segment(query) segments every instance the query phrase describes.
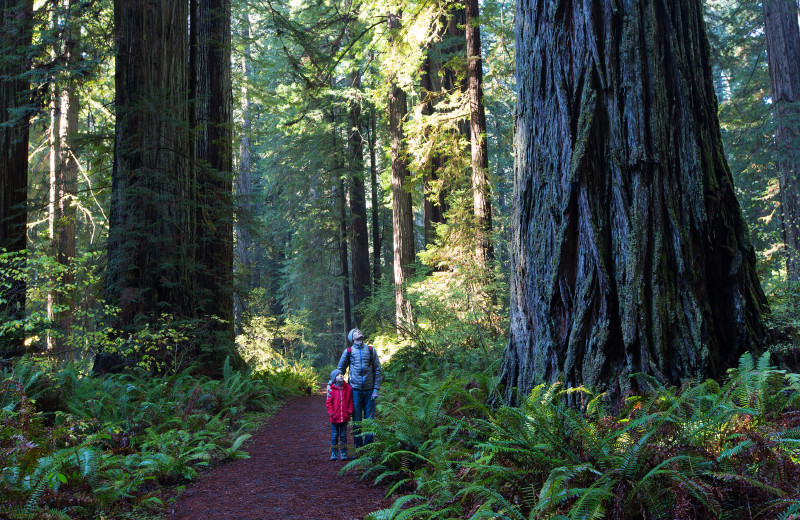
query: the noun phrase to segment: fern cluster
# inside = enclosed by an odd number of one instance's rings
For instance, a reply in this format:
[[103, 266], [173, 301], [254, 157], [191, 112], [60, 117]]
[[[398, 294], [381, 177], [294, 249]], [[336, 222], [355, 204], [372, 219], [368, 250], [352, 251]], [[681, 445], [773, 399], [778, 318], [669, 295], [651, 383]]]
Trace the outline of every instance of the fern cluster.
[[134, 508], [160, 508], [168, 486], [175, 486], [195, 478], [200, 471], [226, 460], [247, 457], [242, 447], [252, 426], [252, 413], [274, 409], [278, 398], [295, 393], [313, 382], [308, 376], [286, 367], [258, 374], [233, 370], [227, 361], [220, 380], [193, 375], [189, 369], [176, 374], [156, 376], [138, 368], [124, 374], [87, 377], [77, 363], [55, 368], [37, 360], [26, 359], [17, 363], [13, 370], [0, 376], [0, 518], [31, 518], [45, 513], [54, 518], [95, 518], [99, 513]]
[[713, 381], [677, 388], [660, 387], [644, 396], [630, 396], [621, 411], [611, 415], [602, 398], [583, 388], [563, 388], [558, 384], [537, 386], [519, 408], [487, 406], [494, 389], [491, 377], [462, 374], [438, 383], [433, 373], [407, 380], [388, 397], [373, 425], [377, 438], [350, 467], [366, 467], [365, 475], [381, 482], [392, 482], [388, 492], [398, 497], [393, 508], [372, 513], [371, 519], [507, 518], [516, 520], [546, 518], [571, 519], [600, 518], [634, 519], [791, 518], [800, 510], [800, 376], [770, 367], [768, 354], [757, 360], [746, 354], [723, 386]]

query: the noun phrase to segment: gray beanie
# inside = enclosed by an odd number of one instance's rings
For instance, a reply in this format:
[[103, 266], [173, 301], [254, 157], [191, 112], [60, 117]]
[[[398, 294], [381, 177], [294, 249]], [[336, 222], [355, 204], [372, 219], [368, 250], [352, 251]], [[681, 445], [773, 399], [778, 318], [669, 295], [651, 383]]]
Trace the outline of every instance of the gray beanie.
[[348, 334], [348, 340], [352, 343], [354, 343], [356, 339], [358, 339], [363, 338], [363, 334], [359, 329], [355, 328], [350, 330]]
[[343, 373], [340, 370], [336, 369], [335, 369], [331, 372], [330, 377], [330, 382], [331, 384], [334, 383], [337, 376], [338, 375]]

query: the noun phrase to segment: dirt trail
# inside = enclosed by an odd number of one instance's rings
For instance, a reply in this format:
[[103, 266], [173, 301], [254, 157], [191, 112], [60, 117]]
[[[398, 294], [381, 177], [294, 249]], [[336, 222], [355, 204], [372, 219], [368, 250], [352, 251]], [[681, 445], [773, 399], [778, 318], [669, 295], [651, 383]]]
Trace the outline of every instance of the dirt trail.
[[[292, 398], [243, 446], [251, 458], [231, 462], [215, 469], [199, 481], [187, 487], [174, 506], [168, 520], [263, 520], [270, 519], [293, 520], [319, 520], [333, 518], [340, 520], [361, 520], [366, 513], [389, 506], [383, 498], [383, 489], [356, 480], [354, 476], [338, 476], [337, 472], [346, 462], [330, 462], [330, 425], [325, 407], [325, 395], [317, 395]], [[352, 452], [352, 434], [348, 432], [349, 446]]]

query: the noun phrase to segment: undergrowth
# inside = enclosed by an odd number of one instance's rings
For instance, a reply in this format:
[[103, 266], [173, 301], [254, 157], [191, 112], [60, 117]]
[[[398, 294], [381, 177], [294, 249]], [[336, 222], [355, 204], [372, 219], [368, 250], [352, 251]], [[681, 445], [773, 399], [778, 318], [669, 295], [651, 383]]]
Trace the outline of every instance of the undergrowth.
[[13, 369], [0, 375], [0, 517], [14, 519], [57, 518], [97, 518], [108, 514], [141, 516], [162, 509], [172, 489], [196, 478], [198, 473], [222, 462], [248, 456], [242, 448], [258, 415], [273, 410], [280, 400], [316, 383], [309, 368], [289, 365], [259, 372], [235, 371], [227, 361], [220, 380], [194, 375], [191, 368], [176, 374], [156, 376], [138, 367], [127, 373], [89, 377], [84, 366], [74, 363], [56, 367], [29, 357], [18, 362]]
[[[630, 397], [620, 412], [613, 414], [605, 407], [603, 397], [583, 388], [563, 388], [560, 384], [536, 386], [520, 408], [487, 406], [496, 390], [493, 370], [446, 370], [431, 363], [411, 374], [400, 365], [386, 367], [393, 389], [387, 388], [375, 421], [369, 424], [377, 439], [344, 469], [360, 468], [363, 477], [387, 485], [388, 493], [396, 499], [392, 508], [374, 512], [366, 518], [374, 520], [481, 518], [514, 519], [723, 519], [800, 518], [800, 375], [774, 369], [767, 354], [756, 360], [745, 354], [723, 384], [710, 381], [678, 388], [660, 387], [646, 395]], [[578, 393], [581, 409], [568, 406], [567, 395]]]

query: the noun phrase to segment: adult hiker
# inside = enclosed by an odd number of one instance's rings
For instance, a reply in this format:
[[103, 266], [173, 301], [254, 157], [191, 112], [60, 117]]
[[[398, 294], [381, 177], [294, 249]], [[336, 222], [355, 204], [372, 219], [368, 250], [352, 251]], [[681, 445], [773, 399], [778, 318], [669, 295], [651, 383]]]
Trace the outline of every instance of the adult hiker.
[[361, 419], [374, 419], [375, 407], [375, 401], [378, 397], [382, 376], [381, 366], [376, 350], [363, 342], [364, 337], [362, 332], [358, 329], [352, 329], [348, 334], [348, 340], [353, 344], [343, 352], [336, 368], [343, 373], [349, 367], [350, 371], [349, 382], [353, 391], [353, 403], [354, 407], [353, 422], [353, 431], [355, 447], [360, 447], [373, 441], [371, 434], [361, 435]]

